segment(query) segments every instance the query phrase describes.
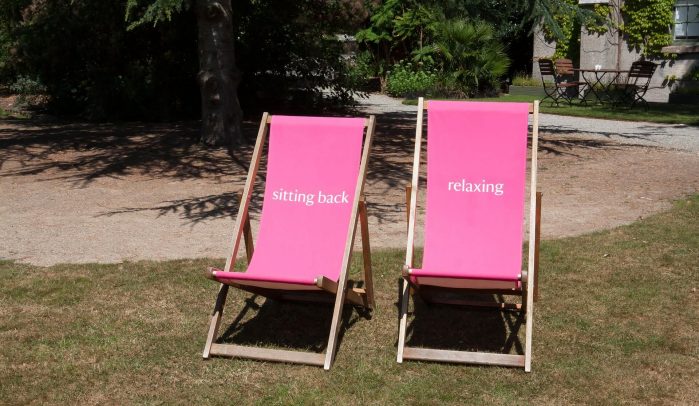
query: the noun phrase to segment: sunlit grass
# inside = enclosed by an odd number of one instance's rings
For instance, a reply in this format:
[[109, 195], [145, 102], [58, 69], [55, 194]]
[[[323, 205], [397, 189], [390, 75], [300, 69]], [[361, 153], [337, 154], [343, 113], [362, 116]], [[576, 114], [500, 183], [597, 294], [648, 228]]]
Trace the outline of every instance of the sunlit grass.
[[[403, 251], [376, 251], [373, 255], [378, 307], [370, 320], [349, 309], [346, 313], [348, 327], [342, 337], [336, 362], [330, 373], [314, 367], [228, 359], [201, 360], [201, 353], [217, 286], [201, 276], [206, 265], [221, 265], [222, 260], [193, 260], [95, 265], [60, 265], [44, 269], [0, 260], [0, 404], [166, 403], [263, 404], [512, 404], [519, 403], [542, 404], [690, 404], [699, 397], [696, 379], [699, 374], [699, 291], [699, 196], [678, 201], [671, 211], [614, 230], [541, 243], [541, 299], [535, 308], [533, 373], [527, 374], [518, 369], [413, 362], [395, 363], [397, 331], [397, 281], [403, 259]], [[323, 349], [332, 308], [321, 305], [274, 303], [233, 290], [227, 303], [222, 332], [229, 329], [227, 342]], [[488, 339], [496, 345], [508, 328], [500, 312], [417, 304], [413, 336], [422, 335], [445, 347], [458, 348], [463, 342]], [[239, 326], [231, 328], [232, 321], [247, 302], [250, 308]], [[354, 274], [359, 275], [357, 254]]]

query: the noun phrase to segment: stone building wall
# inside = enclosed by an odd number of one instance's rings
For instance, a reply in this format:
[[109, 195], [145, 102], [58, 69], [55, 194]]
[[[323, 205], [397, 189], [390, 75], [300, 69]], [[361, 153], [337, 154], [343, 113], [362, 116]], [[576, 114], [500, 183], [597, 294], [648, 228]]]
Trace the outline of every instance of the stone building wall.
[[[578, 64], [581, 68], [592, 69], [597, 65], [609, 69], [628, 70], [634, 61], [641, 59], [640, 50], [631, 49], [623, 38], [619, 38], [617, 30], [611, 30], [604, 34], [590, 33], [583, 27], [580, 34], [580, 59]], [[664, 48], [665, 52], [678, 54], [675, 59], [652, 59], [658, 66], [651, 81], [650, 87], [645, 97], [647, 101], [662, 102], [667, 102], [673, 85], [670, 79], [675, 78], [681, 78], [699, 65], [699, 45], [680, 46], [676, 45]], [[539, 29], [534, 36], [533, 77], [540, 78], [540, 73], [538, 67], [538, 58], [550, 58], [555, 51], [555, 42], [546, 42], [542, 33]], [[612, 0], [612, 5], [617, 2]]]
[[541, 79], [541, 75], [538, 64], [538, 58], [552, 58], [556, 48], [556, 42], [547, 42], [544, 37], [543, 31], [541, 29], [537, 29], [534, 34], [533, 55], [532, 77], [536, 79]]

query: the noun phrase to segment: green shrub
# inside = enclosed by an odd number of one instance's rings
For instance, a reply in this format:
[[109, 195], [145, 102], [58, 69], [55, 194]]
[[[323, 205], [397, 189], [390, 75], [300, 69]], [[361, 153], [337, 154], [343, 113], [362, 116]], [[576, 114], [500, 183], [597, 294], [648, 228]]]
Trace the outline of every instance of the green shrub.
[[27, 76], [20, 75], [9, 87], [9, 90], [14, 93], [20, 95], [34, 95], [41, 94], [46, 92], [46, 87], [37, 79], [33, 79]]
[[39, 79], [32, 79], [32, 77], [20, 75], [15, 81], [8, 86], [8, 90], [13, 93], [18, 95], [13, 108], [15, 110], [24, 110], [30, 106], [37, 103], [41, 98], [40, 96], [46, 94], [47, 88], [41, 83]]
[[468, 89], [464, 89], [461, 82], [453, 74], [439, 71], [436, 83], [432, 90], [432, 96], [443, 98], [452, 98], [459, 99], [468, 97]]
[[437, 27], [436, 42], [423, 48], [415, 53], [415, 57], [423, 57], [431, 55], [441, 68], [445, 75], [451, 75], [459, 90], [471, 96], [495, 95], [498, 91], [500, 78], [507, 73], [510, 62], [499, 39], [494, 36], [493, 26], [483, 21], [472, 21], [460, 19], [441, 21]]
[[400, 97], [414, 97], [432, 94], [435, 86], [438, 80], [438, 76], [436, 72], [429, 68], [425, 68], [424, 65], [415, 65], [408, 62], [402, 62], [395, 65], [389, 72], [387, 78], [386, 90], [389, 95]]
[[348, 87], [355, 89], [361, 89], [367, 86], [368, 80], [376, 75], [376, 71], [374, 65], [374, 59], [371, 53], [367, 51], [359, 53], [348, 61], [348, 68], [347, 75]]

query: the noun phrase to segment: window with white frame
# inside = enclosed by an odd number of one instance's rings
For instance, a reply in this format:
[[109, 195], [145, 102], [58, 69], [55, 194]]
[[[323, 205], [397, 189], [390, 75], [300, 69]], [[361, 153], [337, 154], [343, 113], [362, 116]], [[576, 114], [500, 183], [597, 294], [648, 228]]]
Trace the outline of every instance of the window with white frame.
[[677, 0], [675, 3], [675, 14], [674, 37], [676, 39], [699, 39], [699, 0]]

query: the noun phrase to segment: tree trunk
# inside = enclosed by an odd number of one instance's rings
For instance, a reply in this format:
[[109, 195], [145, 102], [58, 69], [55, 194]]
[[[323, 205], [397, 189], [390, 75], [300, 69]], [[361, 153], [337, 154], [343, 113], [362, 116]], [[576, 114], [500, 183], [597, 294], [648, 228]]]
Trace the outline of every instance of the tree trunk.
[[220, 146], [224, 145], [232, 148], [242, 139], [241, 124], [242, 113], [237, 95], [237, 89], [240, 78], [235, 65], [234, 43], [232, 29], [231, 0], [196, 0], [196, 10], [198, 27], [199, 71], [198, 77], [201, 94], [201, 117], [202, 121], [201, 136], [202, 143], [214, 146]]

